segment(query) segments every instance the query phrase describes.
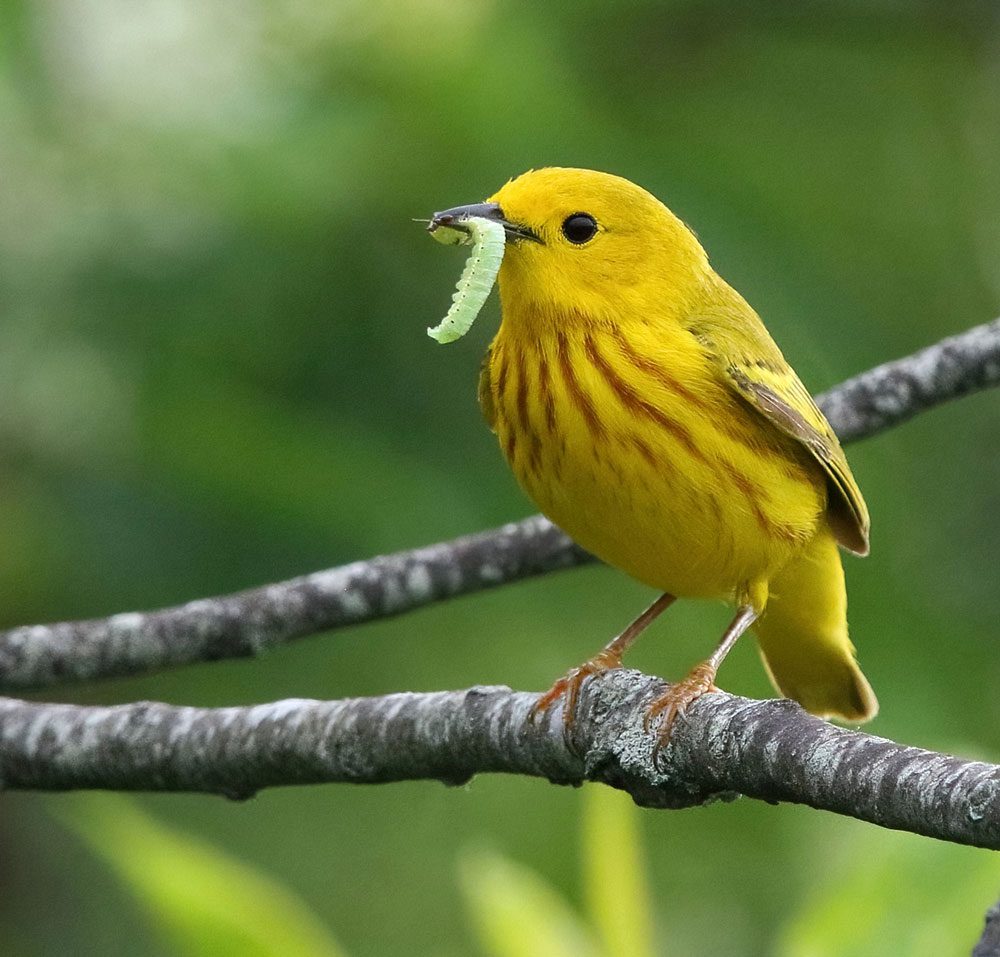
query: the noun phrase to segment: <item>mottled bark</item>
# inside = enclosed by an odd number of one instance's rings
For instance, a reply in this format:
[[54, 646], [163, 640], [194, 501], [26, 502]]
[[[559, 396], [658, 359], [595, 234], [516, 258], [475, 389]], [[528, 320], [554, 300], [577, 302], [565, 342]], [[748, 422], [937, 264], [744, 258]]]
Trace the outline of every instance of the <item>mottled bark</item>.
[[[197, 661], [254, 655], [276, 645], [314, 633], [394, 615], [440, 600], [594, 560], [540, 515], [501, 528], [426, 547], [364, 561], [225, 596], [206, 598], [159, 611], [125, 613], [102, 619], [20, 627], [0, 633], [0, 691], [20, 691], [73, 681], [138, 673]], [[872, 435], [946, 400], [1000, 383], [1000, 319], [941, 342], [911, 356], [870, 370], [829, 391], [817, 400], [844, 442]]]
[[0, 698], [0, 785], [12, 789], [62, 790], [79, 788], [210, 792], [243, 799], [268, 786], [328, 782], [373, 783], [428, 778], [459, 785], [479, 773], [500, 772], [537, 776], [558, 783], [602, 782], [626, 791], [642, 806], [680, 808], [738, 796], [805, 804], [881, 825], [964, 844], [1000, 849], [1000, 767], [909, 747], [816, 720], [790, 701], [754, 701], [720, 692], [703, 697], [676, 726], [670, 747], [660, 753], [658, 768], [652, 763], [653, 736], [642, 728], [646, 708], [664, 683], [634, 671], [614, 671], [585, 683], [571, 740], [564, 740], [560, 711], [535, 724], [527, 716], [536, 696], [499, 687], [336, 701], [290, 700], [243, 708], [200, 709], [147, 702], [108, 707], [40, 704]]
[[842, 441], [847, 442], [876, 434], [942, 402], [1000, 384], [1000, 318], [941, 341], [907, 357], [883, 364], [846, 381], [816, 399]]
[[318, 632], [394, 616], [436, 601], [595, 560], [541, 515], [499, 528], [424, 547], [371, 559], [228, 595], [199, 599], [180, 606], [153, 611], [119, 613], [108, 618], [24, 626], [0, 632], [0, 691], [21, 691], [77, 681], [132, 674], [195, 662], [257, 655], [277, 645]]

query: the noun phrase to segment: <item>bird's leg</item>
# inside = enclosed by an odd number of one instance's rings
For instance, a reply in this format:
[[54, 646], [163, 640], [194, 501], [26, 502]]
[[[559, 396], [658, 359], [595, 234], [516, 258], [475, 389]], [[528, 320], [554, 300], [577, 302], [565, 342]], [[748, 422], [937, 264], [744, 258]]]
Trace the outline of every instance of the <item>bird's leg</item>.
[[587, 677], [605, 671], [622, 667], [622, 656], [649, 624], [674, 602], [674, 596], [665, 593], [658, 598], [621, 633], [610, 642], [596, 655], [579, 666], [570, 670], [565, 676], [556, 681], [552, 688], [538, 699], [531, 709], [529, 716], [532, 721], [552, 708], [558, 700], [565, 698], [563, 713], [564, 728], [568, 730], [573, 721], [579, 692], [583, 682]]
[[644, 726], [647, 732], [655, 720], [662, 715], [653, 756], [654, 762], [659, 751], [669, 743], [675, 719], [683, 716], [687, 708], [705, 693], [717, 690], [714, 683], [719, 666], [740, 637], [753, 623], [760, 613], [752, 606], [746, 603], [740, 606], [717, 646], [709, 658], [695, 666], [684, 679], [670, 685], [666, 692], [652, 703], [644, 719]]

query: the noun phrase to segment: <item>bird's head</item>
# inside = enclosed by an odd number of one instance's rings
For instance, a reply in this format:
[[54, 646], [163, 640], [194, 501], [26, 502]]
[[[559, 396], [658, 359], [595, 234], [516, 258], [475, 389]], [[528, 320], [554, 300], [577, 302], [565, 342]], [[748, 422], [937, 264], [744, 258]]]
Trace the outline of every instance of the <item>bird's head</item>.
[[499, 277], [504, 322], [517, 321], [517, 317], [530, 316], [536, 322], [557, 314], [564, 323], [568, 314], [595, 321], [620, 321], [623, 315], [662, 315], [685, 309], [700, 289], [709, 268], [705, 254], [693, 232], [652, 194], [623, 178], [602, 172], [568, 168], [546, 168], [529, 171], [508, 182], [483, 204], [450, 210], [440, 215], [469, 213], [496, 219], [504, 224], [508, 241]]

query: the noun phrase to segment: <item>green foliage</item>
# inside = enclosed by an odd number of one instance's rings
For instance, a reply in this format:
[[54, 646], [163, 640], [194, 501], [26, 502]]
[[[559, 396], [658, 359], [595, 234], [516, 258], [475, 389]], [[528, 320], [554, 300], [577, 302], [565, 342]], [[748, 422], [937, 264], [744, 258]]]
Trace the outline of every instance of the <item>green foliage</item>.
[[653, 908], [640, 831], [639, 810], [626, 794], [606, 787], [588, 786], [584, 790], [581, 843], [585, 897], [588, 911], [600, 937], [606, 957], [653, 957]]
[[497, 853], [481, 850], [467, 852], [460, 864], [461, 884], [474, 927], [485, 950], [492, 957], [625, 957], [652, 957], [653, 945], [651, 897], [641, 847], [637, 808], [627, 795], [601, 786], [587, 785], [583, 792], [585, 797], [581, 833], [583, 883], [589, 921], [581, 920], [563, 896], [537, 873]]
[[602, 952], [592, 934], [564, 898], [533, 870], [518, 864], [497, 853], [482, 850], [467, 852], [460, 869], [461, 883], [474, 928], [486, 953], [493, 957], [532, 957], [541, 953], [558, 957], [600, 957]]
[[1000, 888], [1000, 862], [993, 854], [982, 854], [971, 860], [962, 849], [904, 834], [867, 830], [860, 832], [849, 851], [789, 922], [780, 937], [776, 957], [918, 957], [966, 957], [981, 933], [986, 910], [994, 903]]
[[345, 953], [312, 912], [286, 887], [207, 842], [162, 825], [143, 812], [134, 800], [111, 794], [93, 794], [75, 804], [73, 813], [59, 813], [62, 820], [120, 877], [172, 939], [178, 957], [343, 957]]

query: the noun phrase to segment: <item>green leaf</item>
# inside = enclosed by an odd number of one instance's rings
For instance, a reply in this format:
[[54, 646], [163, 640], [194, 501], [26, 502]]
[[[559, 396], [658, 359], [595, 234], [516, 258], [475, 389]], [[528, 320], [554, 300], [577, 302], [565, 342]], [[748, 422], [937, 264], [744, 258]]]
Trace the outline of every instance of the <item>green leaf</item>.
[[921, 957], [944, 957], [969, 954], [981, 931], [986, 911], [1000, 893], [1000, 858], [995, 853], [947, 844], [912, 835], [869, 828], [862, 832], [849, 854], [842, 857], [823, 887], [793, 916], [779, 937], [776, 954], [781, 957]]
[[345, 957], [345, 953], [306, 905], [284, 886], [206, 842], [164, 826], [145, 814], [134, 800], [111, 794], [76, 795], [70, 805], [61, 805], [56, 815], [110, 866], [171, 936], [178, 954], [199, 957]]
[[588, 931], [562, 896], [534, 872], [494, 852], [480, 850], [465, 852], [460, 861], [460, 885], [478, 937], [485, 951], [493, 957], [600, 957], [601, 952]]
[[654, 952], [651, 895], [642, 851], [638, 809], [627, 794], [605, 786], [586, 785], [583, 792], [584, 802], [582, 828], [584, 887], [588, 912], [609, 957], [652, 957]]

